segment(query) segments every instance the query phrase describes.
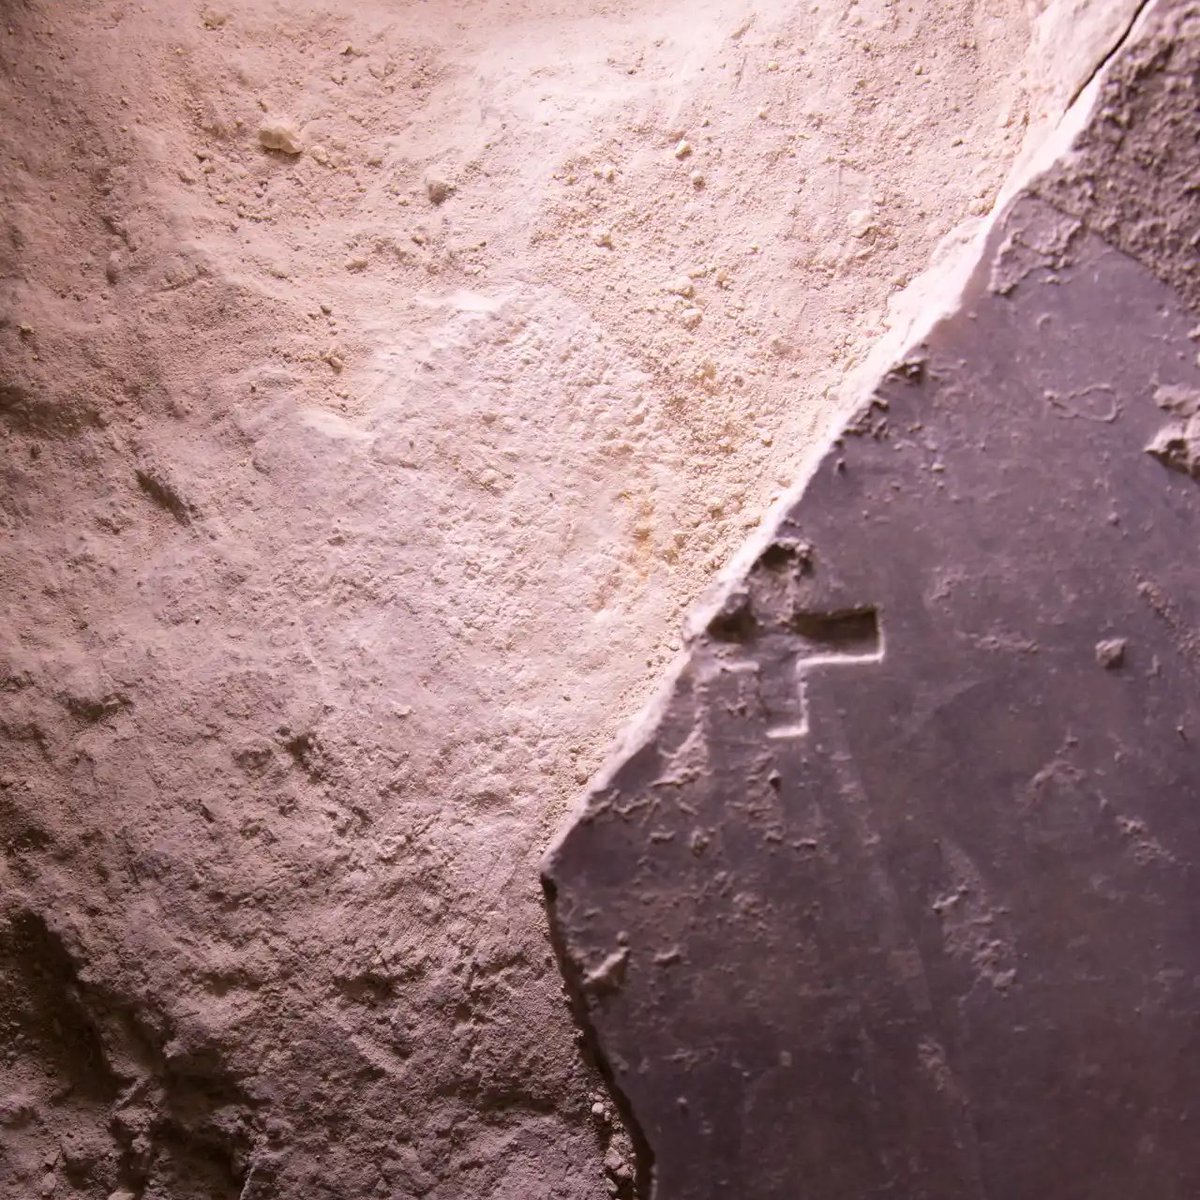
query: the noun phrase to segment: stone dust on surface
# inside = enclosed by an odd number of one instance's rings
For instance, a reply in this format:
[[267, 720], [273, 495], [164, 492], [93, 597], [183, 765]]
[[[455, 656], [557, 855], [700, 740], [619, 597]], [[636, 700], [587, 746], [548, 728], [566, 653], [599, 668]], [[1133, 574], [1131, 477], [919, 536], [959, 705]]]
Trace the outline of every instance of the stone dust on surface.
[[395, 3], [14, 0], [0, 11], [0, 427], [3, 431], [0, 556], [0, 1194], [102, 1197], [600, 1197], [629, 1191], [628, 1146], [579, 1054], [544, 931], [535, 866], [548, 837], [674, 650], [680, 615], [845, 410], [838, 384], [888, 324], [888, 301], [960, 221], [985, 215], [1022, 143], [1045, 114], [1037, 54], [1044, 4], [719, 1]]

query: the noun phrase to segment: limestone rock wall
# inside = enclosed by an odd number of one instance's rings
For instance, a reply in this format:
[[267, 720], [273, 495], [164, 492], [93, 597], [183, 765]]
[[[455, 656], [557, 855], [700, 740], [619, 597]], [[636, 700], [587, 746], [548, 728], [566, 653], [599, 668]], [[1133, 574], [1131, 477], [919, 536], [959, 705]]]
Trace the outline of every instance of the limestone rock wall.
[[[1044, 5], [912, 3], [371, 3], [9, 0], [0, 11], [0, 1195], [70, 1197], [597, 1197], [630, 1190], [629, 1145], [581, 1058], [545, 936], [535, 866], [552, 830], [673, 651], [680, 612], [812, 453], [841, 403], [838, 384], [888, 322], [887, 302], [961, 220], [981, 219], [1028, 134], [1050, 115]], [[1098, 47], [1121, 25], [1123, 6], [1100, 5]]]

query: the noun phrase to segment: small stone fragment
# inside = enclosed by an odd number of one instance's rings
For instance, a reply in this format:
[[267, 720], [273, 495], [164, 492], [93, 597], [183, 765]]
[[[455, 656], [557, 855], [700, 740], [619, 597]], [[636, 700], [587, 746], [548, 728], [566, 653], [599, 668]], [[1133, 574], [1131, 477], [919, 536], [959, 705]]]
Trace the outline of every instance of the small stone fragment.
[[693, 171], [690, 177], [694, 187], [699, 188], [703, 187], [705, 182], [705, 176], [699, 171]]
[[454, 185], [441, 177], [431, 176], [426, 181], [426, 190], [430, 201], [434, 206], [439, 206], [447, 200], [456, 190]]
[[1096, 644], [1095, 651], [1097, 663], [1106, 669], [1119, 669], [1124, 663], [1127, 644], [1127, 640], [1122, 638], [1114, 638], [1102, 640]]
[[617, 990], [624, 980], [628, 957], [628, 948], [622, 947], [610, 953], [597, 967], [587, 973], [582, 981], [584, 987], [590, 991], [603, 993]]
[[277, 119], [265, 122], [259, 127], [259, 142], [266, 149], [297, 156], [303, 151], [303, 144], [298, 131], [293, 122], [283, 119]]
[[[22, 1125], [34, 1118], [36, 1114], [36, 1108], [27, 1095], [21, 1092], [11, 1092], [0, 1097], [0, 1127], [14, 1127]], [[0, 786], [13, 786], [5, 779], [0, 779]]]
[[1200, 392], [1168, 385], [1158, 387], [1154, 396], [1158, 406], [1173, 416], [1171, 422], [1158, 431], [1146, 448], [1146, 452], [1169, 468], [1200, 479]]
[[596, 245], [604, 248], [613, 249], [613, 243], [611, 231], [607, 229], [597, 229], [594, 234], [594, 240]]
[[677, 145], [674, 151], [675, 158], [682, 160], [692, 154], [693, 148], [690, 142], [683, 138]]

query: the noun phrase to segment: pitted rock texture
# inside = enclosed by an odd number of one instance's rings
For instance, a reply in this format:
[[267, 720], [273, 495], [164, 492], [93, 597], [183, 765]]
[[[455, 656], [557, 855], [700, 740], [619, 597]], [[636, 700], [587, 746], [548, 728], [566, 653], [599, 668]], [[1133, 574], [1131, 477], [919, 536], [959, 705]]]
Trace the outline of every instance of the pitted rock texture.
[[1098, 110], [1075, 148], [1033, 186], [1036, 192], [1065, 212], [1087, 220], [1089, 227], [1115, 246], [1137, 257], [1177, 290], [1189, 305], [1200, 310], [1200, 273], [1195, 268], [1200, 256], [1200, 102], [1200, 6], [1192, 0], [1167, 0], [1150, 9], [1148, 28], [1120, 57], [1107, 76]]
[[[892, 319], [890, 301], [964, 217], [980, 222], [1014, 158], [1124, 21], [1129, 1], [646, 0], [4, 0], [0, 24], [0, 1196], [87, 1200], [601, 1200], [630, 1191], [629, 1141], [579, 1054], [539, 905], [536, 863], [570, 803], [673, 653], [679, 614], [813, 451], [836, 412], [841, 379]], [[620, 979], [620, 952], [595, 982]]]
[[[1167, 239], [1140, 262], [1095, 233], [1092, 214], [1063, 211], [1026, 192], [997, 223], [957, 307], [887, 377], [828, 453], [747, 572], [707, 611], [662, 698], [598, 781], [544, 866], [555, 940], [581, 1023], [639, 1142], [640, 1184], [656, 1200], [695, 1200], [733, 1193], [767, 1200], [797, 1197], [1056, 1197], [1077, 1200], [1194, 1196], [1200, 1188], [1200, 1066], [1192, 1052], [1197, 1016], [1200, 815], [1192, 801], [1200, 785], [1200, 588], [1193, 548], [1200, 540], [1200, 490], [1161, 432], [1200, 384], [1192, 295], [1175, 286], [1187, 247]], [[1191, 50], [1173, 46], [1192, 9], [1166, 6], [1145, 35], [1158, 47], [1139, 83], [1176, 106], [1154, 117], [1178, 129], [1193, 96], [1158, 79]], [[1172, 195], [1172, 230], [1192, 227], [1200, 195]], [[1136, 203], [1152, 225], [1155, 200], [1112, 192], [1105, 214]], [[1114, 90], [1132, 86], [1122, 59], [1095, 119], [1108, 122]], [[1129, 144], [1144, 136], [1130, 116]]]

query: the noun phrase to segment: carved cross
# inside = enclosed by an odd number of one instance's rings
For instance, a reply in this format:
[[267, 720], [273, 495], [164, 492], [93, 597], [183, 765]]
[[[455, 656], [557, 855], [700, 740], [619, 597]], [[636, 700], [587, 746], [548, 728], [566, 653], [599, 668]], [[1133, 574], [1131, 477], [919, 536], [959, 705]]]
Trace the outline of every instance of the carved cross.
[[727, 652], [737, 654], [728, 664], [730, 670], [756, 672], [762, 704], [767, 716], [767, 736], [775, 739], [804, 737], [808, 732], [806, 676], [814, 667], [832, 664], [852, 665], [877, 662], [882, 659], [883, 649], [876, 609], [865, 608], [831, 613], [803, 613], [792, 618], [786, 631], [763, 634], [727, 644]]

